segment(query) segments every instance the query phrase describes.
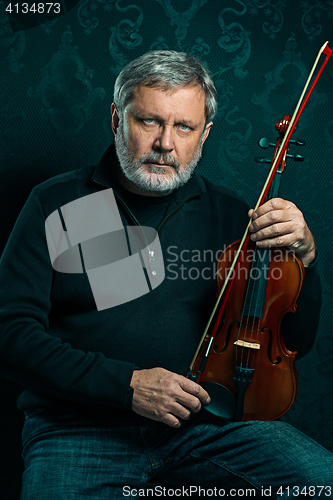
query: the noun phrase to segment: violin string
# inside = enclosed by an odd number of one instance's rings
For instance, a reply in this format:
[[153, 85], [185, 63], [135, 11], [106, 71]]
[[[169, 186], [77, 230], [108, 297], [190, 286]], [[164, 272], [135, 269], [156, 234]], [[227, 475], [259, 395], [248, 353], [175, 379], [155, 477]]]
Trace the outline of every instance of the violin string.
[[[256, 300], [252, 324], [251, 334], [251, 338], [252, 342], [254, 340], [253, 335], [254, 330], [258, 312], [259, 302], [259, 295], [257, 292], [256, 296]], [[248, 349], [247, 369], [249, 366], [253, 368], [255, 354], [255, 350], [253, 349]], [[259, 270], [258, 265], [258, 259], [259, 251], [257, 247], [255, 247], [254, 254], [254, 259], [253, 266], [255, 266], [255, 268]], [[250, 362], [250, 354], [252, 354], [251, 364]], [[254, 291], [255, 287], [253, 287], [253, 291], [252, 296], [254, 295]], [[257, 341], [258, 339], [258, 332], [257, 334]]]
[[[247, 332], [248, 330], [248, 326], [250, 318], [249, 314], [244, 314], [244, 310], [245, 306], [248, 302], [249, 286], [247, 286], [246, 291], [244, 303], [242, 311], [237, 341], [240, 338], [241, 328], [244, 316], [246, 316], [246, 322], [244, 330], [243, 341], [245, 341]], [[241, 352], [240, 354], [241, 366], [242, 368], [244, 363], [246, 369], [248, 368], [249, 362], [250, 349], [247, 348], [246, 362], [243, 361], [245, 356], [244, 355], [244, 344], [242, 344]], [[248, 309], [251, 310], [252, 303], [254, 294], [254, 287], [252, 287], [250, 298], [250, 301]], [[251, 332], [253, 331], [254, 324], [255, 318], [253, 317]], [[236, 343], [236, 361], [237, 359], [237, 345]], [[256, 255], [256, 252], [253, 253]], [[251, 336], [252, 339], [252, 333]], [[256, 259], [255, 262], [256, 264]]]
[[[244, 305], [243, 307], [239, 324], [237, 339], [237, 341], [240, 340], [240, 336], [242, 327], [243, 320], [245, 315], [244, 314]], [[244, 351], [244, 346], [242, 344], [240, 355], [240, 365], [242, 368]], [[235, 357], [236, 363], [237, 365], [238, 353], [238, 349], [239, 347], [237, 342], [236, 344], [236, 348], [235, 352], [236, 356]], [[244, 304], [246, 303], [248, 294], [249, 287], [247, 285], [246, 290]], [[247, 327], [248, 317], [247, 318], [245, 328], [245, 332]], [[245, 334], [242, 339], [245, 340]]]
[[[251, 336], [251, 341], [259, 341], [259, 337], [261, 321], [260, 314], [260, 293], [255, 294], [255, 287], [253, 286], [252, 288], [250, 306], [249, 308], [251, 311], [253, 298], [256, 295], [254, 307], [254, 311], [252, 319]], [[261, 273], [263, 269], [259, 266], [263, 261], [263, 255], [260, 259], [260, 255], [263, 252], [257, 247], [255, 247], [253, 260], [251, 270], [256, 269], [260, 274], [255, 277], [250, 278], [259, 280], [262, 279]], [[246, 363], [246, 368], [253, 368], [256, 354], [256, 350], [254, 349], [248, 348], [247, 358]], [[246, 329], [245, 333], [246, 335], [247, 331]], [[263, 251], [266, 252], [266, 250]]]
[[[267, 277], [268, 278], [264, 277], [266, 283], [269, 278], [269, 270], [271, 259], [271, 252], [270, 248], [264, 249], [260, 249], [256, 248], [257, 255], [261, 254], [261, 257], [260, 262], [263, 263], [266, 256], [266, 252], [268, 252], [268, 268]], [[256, 339], [255, 339], [260, 345], [261, 343], [259, 340], [260, 331], [262, 323], [262, 319], [261, 315], [258, 314], [258, 319], [257, 328]], [[254, 349], [253, 356], [253, 365], [256, 352]], [[261, 266], [260, 273], [264, 272], [263, 271], [263, 268]], [[265, 293], [265, 298], [266, 296], [266, 291]], [[263, 254], [264, 251], [264, 256]], [[266, 298], [265, 301], [266, 303]]]

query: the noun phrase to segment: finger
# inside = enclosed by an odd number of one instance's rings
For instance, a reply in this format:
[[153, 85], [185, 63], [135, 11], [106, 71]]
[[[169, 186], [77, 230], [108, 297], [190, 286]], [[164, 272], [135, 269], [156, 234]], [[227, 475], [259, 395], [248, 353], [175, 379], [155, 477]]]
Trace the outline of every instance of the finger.
[[295, 208], [295, 206], [292, 202], [285, 200], [281, 198], [274, 198], [269, 200], [259, 207], [258, 207], [253, 215], [254, 219], [258, 218], [272, 211], [289, 210], [293, 208]]
[[[301, 237], [301, 233], [295, 224], [288, 222], [283, 222], [279, 223], [276, 223], [259, 230], [258, 230], [250, 236], [252, 241], [262, 241], [267, 239], [276, 241], [279, 239], [278, 245], [285, 245], [287, 241], [288, 244], [297, 239], [297, 236]], [[284, 238], [280, 237], [284, 236]]]
[[190, 418], [191, 414], [192, 413], [190, 409], [186, 407], [182, 404], [176, 403], [174, 403], [170, 409], [170, 413], [174, 415], [176, 417], [181, 419], [182, 420], [187, 420]]
[[256, 242], [256, 245], [261, 248], [280, 247], [288, 247], [292, 246], [291, 244], [287, 243], [287, 241], [282, 237], [278, 237], [280, 238], [271, 238], [259, 241]]
[[[253, 219], [249, 229], [250, 233], [255, 233], [265, 228], [270, 228], [273, 235], [279, 233], [284, 234], [288, 232], [292, 232], [302, 228], [303, 226], [303, 222], [302, 218], [298, 213], [298, 212], [282, 210], [274, 210], [267, 213], [261, 216], [256, 219]], [[287, 223], [291, 226], [280, 226], [284, 223]], [[266, 232], [265, 234], [269, 235], [270, 233]]]
[[304, 240], [301, 236], [297, 236], [298, 232], [294, 232], [292, 233], [288, 233], [284, 235], [280, 235], [276, 237], [272, 237], [255, 242], [260, 247], [264, 248], [271, 247], [285, 247], [291, 250], [296, 251], [294, 250], [301, 251], [308, 250], [309, 246]]
[[[210, 402], [210, 398], [208, 394], [203, 388], [199, 386], [199, 389], [196, 391], [197, 395], [191, 394], [182, 388], [181, 391], [175, 399], [178, 403], [185, 407], [194, 413], [198, 413], [201, 409], [203, 404], [207, 404]], [[192, 386], [191, 388], [187, 387], [187, 390], [193, 390]], [[186, 389], [186, 383], [185, 386]]]
[[188, 409], [193, 413], [197, 413], [201, 410], [202, 406], [200, 399], [184, 392], [177, 398], [177, 402]]
[[182, 377], [180, 381], [180, 386], [185, 392], [194, 396], [200, 400], [203, 404], [207, 404], [210, 402], [210, 398], [208, 393], [198, 384], [184, 377]]
[[174, 415], [170, 413], [171, 414], [166, 414], [160, 421], [166, 424], [171, 427], [175, 428], [179, 428], [181, 425], [181, 420]]
[[183, 420], [188, 420], [190, 417], [192, 412], [187, 408], [180, 404], [175, 403], [170, 409], [168, 413], [165, 414], [161, 421], [172, 427], [176, 428], [181, 426]]

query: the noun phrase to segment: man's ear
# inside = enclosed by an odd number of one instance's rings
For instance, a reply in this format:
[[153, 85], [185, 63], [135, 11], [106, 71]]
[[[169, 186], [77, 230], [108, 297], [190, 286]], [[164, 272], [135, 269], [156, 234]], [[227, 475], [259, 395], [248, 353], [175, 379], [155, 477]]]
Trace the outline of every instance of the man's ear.
[[211, 128], [213, 126], [213, 122], [209, 122], [205, 127], [205, 129], [203, 133], [202, 140], [202, 144], [204, 143], [208, 136]]
[[111, 108], [112, 122], [112, 128], [114, 135], [116, 135], [120, 120], [119, 113], [115, 104], [116, 103], [112, 103]]

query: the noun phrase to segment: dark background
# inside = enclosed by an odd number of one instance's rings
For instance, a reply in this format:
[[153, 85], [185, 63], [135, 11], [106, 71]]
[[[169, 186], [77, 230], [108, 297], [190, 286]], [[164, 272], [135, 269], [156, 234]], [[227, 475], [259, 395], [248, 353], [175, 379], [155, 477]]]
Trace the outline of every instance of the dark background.
[[[128, 61], [151, 49], [169, 49], [186, 51], [202, 59], [213, 74], [219, 94], [219, 111], [209, 138], [205, 145], [203, 160], [198, 172], [236, 191], [253, 206], [262, 187], [268, 166], [253, 162], [256, 155], [271, 157], [272, 151], [259, 150], [258, 141], [263, 136], [275, 141], [275, 123], [292, 112], [319, 49], [330, 36], [332, 47], [333, 4], [332, 0], [183, 0], [78, 0], [62, 1], [61, 8], [64, 14], [42, 19], [36, 14], [22, 15], [5, 13], [6, 3], [0, 2], [0, 189], [1, 195], [0, 246], [2, 250], [21, 208], [33, 186], [51, 176], [89, 164], [95, 164], [113, 139], [110, 126], [110, 108], [115, 77]], [[332, 56], [302, 116], [294, 136], [306, 141], [306, 147], [291, 151], [305, 156], [304, 163], [288, 162], [282, 181], [281, 196], [294, 202], [302, 209], [318, 243], [323, 287], [323, 307], [318, 337], [312, 352], [298, 363], [300, 388], [296, 401], [284, 419], [333, 451], [332, 413], [333, 363], [332, 309], [333, 287], [332, 242], [332, 169], [333, 137], [332, 88], [333, 60]], [[18, 499], [22, 469], [20, 436], [23, 419], [14, 402], [23, 388], [10, 381], [0, 378], [1, 402], [0, 498], [5, 500]]]

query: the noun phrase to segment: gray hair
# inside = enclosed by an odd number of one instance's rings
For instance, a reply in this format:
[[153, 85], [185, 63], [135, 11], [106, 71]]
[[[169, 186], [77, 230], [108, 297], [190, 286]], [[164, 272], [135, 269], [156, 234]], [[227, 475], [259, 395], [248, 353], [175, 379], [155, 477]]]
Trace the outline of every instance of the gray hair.
[[120, 114], [123, 112], [127, 104], [133, 97], [135, 88], [141, 85], [149, 87], [159, 88], [165, 91], [174, 88], [189, 86], [201, 85], [205, 95], [205, 113], [207, 122], [211, 121], [217, 110], [217, 93], [212, 79], [208, 71], [200, 61], [186, 53], [182, 52], [162, 50], [154, 50], [146, 53], [131, 62], [121, 71], [116, 80], [114, 88], [114, 101]]

